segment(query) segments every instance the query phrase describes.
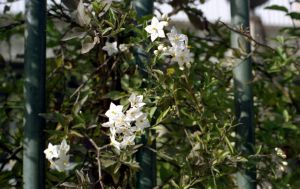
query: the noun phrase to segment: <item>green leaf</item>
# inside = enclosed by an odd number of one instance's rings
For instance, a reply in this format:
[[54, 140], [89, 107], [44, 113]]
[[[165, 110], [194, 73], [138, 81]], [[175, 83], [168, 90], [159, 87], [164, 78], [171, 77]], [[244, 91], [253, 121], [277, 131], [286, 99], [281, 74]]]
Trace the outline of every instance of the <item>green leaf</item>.
[[87, 95], [85, 96], [78, 102], [74, 105], [73, 110], [74, 115], [77, 115], [81, 109], [84, 104], [87, 100], [89, 96], [90, 95]]
[[124, 92], [116, 91], [112, 91], [108, 93], [104, 96], [104, 98], [108, 98], [112, 100], [118, 100], [122, 98], [127, 96], [128, 95]]
[[109, 28], [105, 28], [102, 33], [102, 35], [106, 35], [105, 34], [113, 29], [112, 27], [107, 27]]
[[168, 107], [166, 110], [161, 113], [157, 120], [155, 125], [156, 125], [162, 122], [162, 121], [167, 115], [171, 108], [172, 107]]
[[117, 161], [115, 161], [111, 159], [101, 159], [101, 166], [102, 164], [104, 168], [110, 167], [111, 166], [117, 163], [115, 162]]
[[224, 136], [225, 140], [226, 143], [229, 148], [231, 154], [234, 154], [234, 150], [232, 145], [231, 144], [229, 140], [226, 136]]
[[157, 109], [157, 107], [153, 107], [150, 109], [149, 116], [151, 118], [152, 118]]
[[286, 7], [278, 5], [273, 5], [265, 7], [265, 9], [273, 10], [282, 11], [288, 13], [288, 9]]
[[286, 14], [289, 15], [291, 18], [296, 20], [300, 20], [300, 13], [296, 12], [293, 12]]

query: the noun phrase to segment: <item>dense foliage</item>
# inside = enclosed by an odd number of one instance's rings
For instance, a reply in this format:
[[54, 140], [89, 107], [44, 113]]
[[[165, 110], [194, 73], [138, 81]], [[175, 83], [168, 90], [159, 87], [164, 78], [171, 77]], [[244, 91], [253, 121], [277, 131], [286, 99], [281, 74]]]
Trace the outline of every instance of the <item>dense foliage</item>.
[[[47, 165], [47, 188], [98, 188], [102, 185], [106, 188], [135, 188], [135, 174], [140, 170], [135, 155], [142, 145], [132, 140], [117, 149], [118, 141], [112, 142], [112, 129], [103, 123], [115, 118], [108, 112], [112, 104], [123, 105], [123, 111], [134, 107], [127, 99], [133, 95], [143, 95], [143, 110], [150, 124], [150, 129], [134, 131], [137, 142], [143, 133], [149, 134], [147, 145], [157, 156], [157, 188], [234, 188], [234, 174], [240, 165], [256, 164], [258, 183], [262, 188], [296, 188], [300, 186], [298, 179], [300, 174], [299, 159], [299, 130], [300, 103], [298, 42], [294, 39], [299, 38], [298, 28], [282, 28], [281, 35], [272, 40], [277, 46], [273, 48], [255, 41], [248, 33], [220, 22], [208, 24], [203, 13], [192, 6], [205, 1], [166, 1], [176, 10], [169, 15], [184, 10], [197, 30], [177, 30], [179, 35], [184, 32], [180, 45], [173, 45], [171, 38], [173, 24], [166, 15], [156, 15], [157, 21], [153, 21], [153, 15], [138, 18], [130, 1], [102, 1], [64, 1], [60, 4], [53, 2], [48, 8], [47, 31], [47, 48], [54, 54], [47, 59], [47, 112], [40, 114], [47, 120], [46, 129], [47, 143], [55, 144], [51, 148], [56, 150], [57, 154], [52, 156], [48, 154], [49, 159], [60, 154], [71, 163], [69, 167]], [[1, 125], [0, 146], [0, 181], [2, 188], [22, 187], [22, 134], [23, 126], [22, 63], [9, 62], [0, 56], [1, 71], [0, 76], [0, 121]], [[235, 150], [235, 129], [237, 124], [234, 119], [232, 69], [239, 62], [249, 55], [241, 49], [231, 49], [229, 37], [231, 31], [236, 31], [252, 42], [254, 99], [256, 134], [256, 150], [254, 155], [244, 157]], [[19, 35], [23, 36], [23, 24], [22, 15], [10, 15], [8, 11], [0, 21], [0, 40], [9, 42], [11, 38]], [[283, 11], [292, 19], [300, 19], [300, 13], [288, 12], [287, 8], [273, 5], [267, 8], [277, 11]], [[159, 27], [165, 34], [164, 38], [161, 33], [153, 37], [152, 28], [145, 29], [154, 22], [163, 22]], [[175, 57], [183, 52], [181, 59]]]

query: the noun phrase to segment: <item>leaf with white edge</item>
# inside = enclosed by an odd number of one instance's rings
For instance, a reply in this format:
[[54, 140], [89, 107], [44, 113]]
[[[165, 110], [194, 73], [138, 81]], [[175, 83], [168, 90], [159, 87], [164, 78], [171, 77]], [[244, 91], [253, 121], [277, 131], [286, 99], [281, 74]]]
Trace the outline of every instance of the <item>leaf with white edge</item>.
[[100, 3], [103, 3], [103, 7], [102, 11], [98, 14], [98, 17], [100, 17], [104, 15], [109, 9], [112, 3], [112, 0], [104, 0]]
[[83, 31], [79, 28], [73, 28], [73, 29], [66, 33], [61, 40], [62, 41], [66, 41], [77, 38], [80, 39], [81, 39], [87, 35], [87, 32]]
[[102, 33], [102, 35], [106, 35], [105, 34], [113, 29], [112, 27], [107, 27], [109, 28], [104, 29]]
[[77, 185], [74, 183], [69, 182], [65, 182], [59, 185], [62, 186], [72, 188], [77, 188]]
[[157, 109], [157, 107], [152, 107], [150, 110], [149, 117], [152, 118]]
[[95, 45], [99, 43], [99, 37], [95, 36], [93, 39], [91, 36], [87, 36], [82, 42], [82, 46], [81, 53], [84, 54], [88, 52], [92, 49], [93, 49]]
[[111, 159], [101, 159], [101, 166], [102, 164], [104, 168], [110, 167], [111, 166], [117, 163], [117, 162]]
[[80, 137], [78, 138], [83, 138], [84, 136], [78, 132], [74, 130], [71, 130], [69, 134], [75, 136]]
[[104, 96], [104, 98], [108, 98], [112, 100], [118, 100], [122, 98], [127, 96], [128, 95], [124, 92], [116, 91], [112, 91], [108, 93]]
[[81, 109], [84, 104], [87, 100], [89, 96], [90, 95], [85, 95], [80, 101], [74, 104], [73, 111], [74, 114], [77, 115]]
[[167, 115], [171, 108], [169, 106], [165, 111], [161, 113], [157, 120], [155, 125], [156, 125], [162, 122], [162, 121]]
[[76, 9], [73, 13], [75, 15], [75, 19], [77, 23], [81, 26], [86, 26], [90, 24], [91, 20], [90, 16], [88, 15], [86, 11], [83, 3], [82, 0], [80, 0], [77, 7], [77, 11]]

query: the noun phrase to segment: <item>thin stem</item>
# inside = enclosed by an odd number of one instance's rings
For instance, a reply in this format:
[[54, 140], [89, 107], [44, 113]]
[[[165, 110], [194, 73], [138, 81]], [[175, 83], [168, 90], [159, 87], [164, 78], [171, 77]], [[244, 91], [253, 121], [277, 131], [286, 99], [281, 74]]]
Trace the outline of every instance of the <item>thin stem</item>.
[[97, 146], [97, 145], [93, 139], [89, 138], [89, 140], [96, 150], [97, 158], [96, 157], [98, 166], [98, 172], [99, 180], [98, 180], [102, 189], [104, 189], [104, 186], [102, 182], [102, 178], [101, 165], [100, 156], [100, 152], [101, 148]]

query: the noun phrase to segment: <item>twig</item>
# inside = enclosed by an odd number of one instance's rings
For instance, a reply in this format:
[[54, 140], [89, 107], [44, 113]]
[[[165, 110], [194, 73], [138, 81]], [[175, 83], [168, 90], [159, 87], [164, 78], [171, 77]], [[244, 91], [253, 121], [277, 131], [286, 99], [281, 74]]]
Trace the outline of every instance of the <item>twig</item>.
[[245, 37], [249, 40], [254, 42], [255, 44], [269, 49], [274, 53], [276, 50], [273, 48], [269, 46], [259, 42], [252, 37], [248, 32], [244, 32], [237, 29], [235, 29], [231, 27], [225, 23], [219, 20], [218, 22], [220, 23], [227, 28], [232, 31], [241, 35]]
[[104, 186], [102, 182], [102, 177], [101, 168], [100, 153], [101, 148], [97, 146], [97, 145], [94, 141], [93, 139], [89, 138], [89, 140], [96, 150], [97, 154], [97, 158], [98, 170], [99, 182], [102, 189], [104, 189]]
[[106, 61], [97, 68], [96, 69], [96, 70], [91, 73], [90, 77], [88, 77], [88, 79], [77, 88], [70, 97], [71, 98], [76, 94], [85, 86], [95, 73], [101, 69], [102, 67], [106, 66], [110, 59], [107, 59]]
[[0, 27], [0, 31], [6, 31], [14, 28], [24, 24], [25, 22], [25, 20], [20, 20], [20, 21], [6, 25]]

